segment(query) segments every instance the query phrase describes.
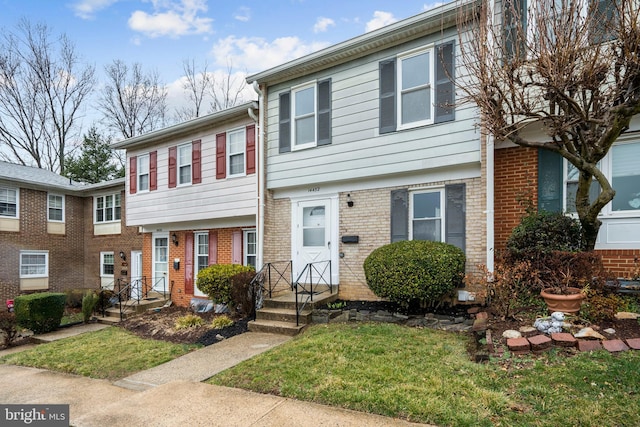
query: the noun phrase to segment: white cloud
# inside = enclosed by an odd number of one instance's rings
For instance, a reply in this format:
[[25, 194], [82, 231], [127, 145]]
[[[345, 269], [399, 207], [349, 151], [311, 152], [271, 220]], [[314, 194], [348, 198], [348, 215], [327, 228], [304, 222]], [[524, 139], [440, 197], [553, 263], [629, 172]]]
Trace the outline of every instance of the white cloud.
[[177, 37], [189, 34], [200, 34], [212, 32], [212, 25], [213, 19], [206, 17], [198, 16], [199, 12], [207, 12], [207, 5], [206, 0], [191, 0], [167, 1], [151, 0], [154, 7], [153, 13], [149, 13], [139, 10], [133, 12], [128, 21], [129, 26], [132, 30], [140, 32], [150, 37], [157, 37], [164, 36]]
[[218, 41], [213, 47], [211, 52], [217, 65], [223, 67], [230, 63], [234, 69], [245, 70], [249, 72], [265, 70], [321, 49], [327, 46], [327, 43], [317, 42], [306, 44], [297, 37], [286, 37], [278, 38], [270, 42], [262, 38], [254, 37], [242, 37], [230, 36]]
[[396, 22], [397, 20], [391, 13], [382, 11], [375, 11], [371, 20], [367, 22], [365, 31], [368, 32], [372, 31], [390, 24]]
[[335, 23], [333, 19], [323, 17], [319, 17], [316, 22], [313, 28], [314, 33], [324, 32], [327, 31], [327, 30], [329, 26], [335, 26]]
[[251, 12], [250, 8], [246, 7], [240, 7], [236, 12], [234, 15], [234, 19], [235, 19], [242, 22], [248, 22], [251, 18]]
[[90, 20], [95, 18], [95, 14], [99, 11], [108, 7], [113, 4], [119, 0], [80, 0], [75, 2], [70, 5], [71, 9], [76, 13], [74, 14], [82, 19]]
[[446, 1], [442, 2], [437, 2], [426, 4], [423, 5], [423, 11], [426, 11], [443, 5], [447, 3]]

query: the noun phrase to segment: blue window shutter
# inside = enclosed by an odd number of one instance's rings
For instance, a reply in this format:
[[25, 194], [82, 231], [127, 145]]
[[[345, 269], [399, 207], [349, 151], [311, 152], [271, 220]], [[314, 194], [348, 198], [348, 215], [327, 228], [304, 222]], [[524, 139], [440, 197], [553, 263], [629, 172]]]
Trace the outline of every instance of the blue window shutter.
[[318, 123], [317, 132], [317, 144], [318, 146], [331, 144], [331, 79], [319, 81], [317, 87], [318, 93], [317, 104]]
[[408, 189], [399, 189], [391, 191], [391, 213], [390, 217], [391, 239], [392, 243], [397, 241], [408, 240], [408, 224], [409, 218], [408, 195]]
[[551, 151], [542, 149], [538, 149], [538, 211], [562, 212], [563, 208], [563, 157], [558, 153]]
[[455, 120], [455, 110], [454, 106], [455, 100], [455, 89], [453, 80], [455, 79], [454, 48], [454, 40], [446, 43], [436, 46], [435, 53], [436, 56], [435, 61], [436, 65], [435, 76], [435, 113], [434, 122], [438, 123]]
[[282, 153], [291, 151], [291, 102], [290, 98], [291, 96], [290, 92], [280, 93], [279, 102], [279, 152]]
[[379, 84], [380, 88], [379, 99], [379, 134], [394, 132], [396, 129], [396, 68], [396, 58], [379, 62]]
[[466, 229], [466, 184], [453, 184], [445, 186], [446, 209], [445, 216], [445, 241], [465, 251]]

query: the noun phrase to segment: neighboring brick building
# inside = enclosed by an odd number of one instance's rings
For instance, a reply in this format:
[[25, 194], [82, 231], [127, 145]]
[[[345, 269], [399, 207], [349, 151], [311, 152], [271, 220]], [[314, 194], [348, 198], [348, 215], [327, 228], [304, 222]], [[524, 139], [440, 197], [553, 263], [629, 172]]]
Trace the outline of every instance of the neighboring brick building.
[[82, 185], [49, 171], [4, 162], [0, 162], [0, 299], [2, 303], [23, 293], [44, 291], [63, 292], [73, 289], [100, 289], [100, 285], [113, 286], [114, 281], [122, 277], [128, 281], [129, 271], [127, 262], [118, 255], [122, 252], [126, 260], [133, 251], [142, 249], [142, 238], [135, 227], [126, 227], [124, 223], [124, 179], [92, 185]]

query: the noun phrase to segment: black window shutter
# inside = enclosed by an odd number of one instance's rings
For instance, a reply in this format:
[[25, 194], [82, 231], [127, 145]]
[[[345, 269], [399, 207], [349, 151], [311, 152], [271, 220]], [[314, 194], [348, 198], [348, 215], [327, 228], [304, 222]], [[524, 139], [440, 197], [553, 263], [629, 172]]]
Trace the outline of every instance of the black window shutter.
[[552, 212], [562, 212], [563, 202], [562, 196], [563, 194], [563, 157], [558, 153], [542, 149], [538, 149], [538, 210]]
[[317, 144], [318, 146], [331, 144], [331, 79], [329, 79], [318, 82], [318, 104], [317, 109], [318, 113]]
[[380, 134], [392, 132], [396, 131], [396, 60], [394, 59], [379, 62], [379, 81], [380, 85], [379, 112], [379, 130]]
[[282, 153], [291, 151], [291, 104], [290, 99], [291, 95], [290, 92], [285, 92], [280, 94], [279, 101], [279, 152]]
[[397, 241], [408, 240], [408, 222], [409, 218], [408, 203], [408, 189], [399, 189], [391, 191], [391, 213], [390, 217], [391, 233], [391, 241], [392, 243]]
[[454, 40], [446, 43], [436, 46], [435, 52], [436, 56], [435, 61], [436, 65], [435, 84], [435, 115], [434, 122], [438, 123], [455, 120], [455, 110], [454, 106], [455, 100], [455, 89], [453, 80], [455, 79], [454, 48]]
[[466, 184], [453, 184], [445, 186], [446, 207], [445, 216], [445, 241], [465, 251], [466, 227]]

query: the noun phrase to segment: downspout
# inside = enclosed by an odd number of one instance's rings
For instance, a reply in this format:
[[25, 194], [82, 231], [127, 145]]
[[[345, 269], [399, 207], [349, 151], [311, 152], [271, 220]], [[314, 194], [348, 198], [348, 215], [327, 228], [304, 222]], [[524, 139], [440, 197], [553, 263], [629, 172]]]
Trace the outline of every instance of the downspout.
[[[492, 134], [486, 133], [486, 143], [485, 147], [486, 151], [486, 197], [487, 223], [486, 227], [487, 231], [486, 236], [487, 243], [486, 264], [488, 271], [494, 272], [495, 248], [494, 201], [495, 179], [495, 140]], [[495, 0], [488, 1], [487, 20], [486, 25], [488, 25], [490, 30], [488, 33], [488, 42], [490, 46], [495, 47], [495, 41], [493, 39]], [[490, 61], [494, 60], [493, 55], [486, 59]]]
[[[259, 99], [258, 104], [259, 108], [258, 113], [258, 124], [256, 128], [257, 136], [256, 140], [257, 144], [256, 151], [256, 163], [258, 167], [257, 174], [258, 187], [257, 206], [257, 255], [256, 268], [259, 270], [264, 265], [264, 229], [265, 207], [265, 181], [266, 177], [264, 155], [264, 134], [263, 130], [264, 122], [264, 95], [257, 81], [253, 81], [252, 86], [254, 90], [258, 95]], [[250, 115], [256, 120], [253, 110]]]

